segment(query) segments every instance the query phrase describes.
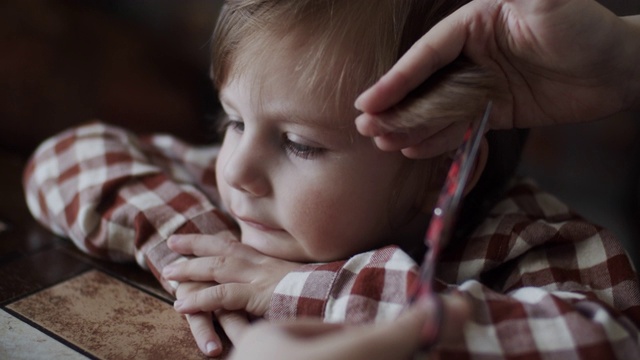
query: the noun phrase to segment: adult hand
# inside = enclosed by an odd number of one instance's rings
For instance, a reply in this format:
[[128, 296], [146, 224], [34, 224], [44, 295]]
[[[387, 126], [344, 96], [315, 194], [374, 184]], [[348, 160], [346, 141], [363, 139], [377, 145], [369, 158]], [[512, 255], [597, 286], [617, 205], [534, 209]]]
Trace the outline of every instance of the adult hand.
[[356, 119], [357, 128], [363, 135], [374, 137], [380, 149], [392, 151], [401, 150], [409, 157], [431, 157], [455, 148], [460, 144], [465, 127], [455, 123], [457, 119], [445, 119], [447, 122], [429, 120], [427, 113], [415, 128], [393, 128], [391, 118], [408, 115], [394, 111], [394, 106], [401, 102], [407, 94], [440, 69], [462, 55], [474, 63], [494, 73], [505, 93], [494, 99], [490, 128], [498, 129], [595, 120], [623, 110], [640, 108], [640, 70], [636, 63], [640, 57], [640, 16], [619, 18], [593, 0], [474, 0], [462, 7], [435, 26], [408, 51], [386, 75], [357, 99], [356, 107], [365, 113]]
[[258, 317], [264, 315], [268, 309], [275, 288], [285, 275], [297, 268], [300, 264], [266, 256], [252, 248], [239, 242], [232, 232], [223, 232], [215, 235], [174, 235], [168, 241], [168, 245], [172, 250], [184, 255], [195, 256], [189, 260], [167, 266], [163, 270], [163, 277], [180, 282], [191, 281], [209, 283], [209, 285], [182, 295], [178, 294], [175, 309], [183, 314], [194, 314], [200, 312], [211, 312], [219, 309], [232, 310], [243, 310]]
[[[421, 332], [425, 323], [436, 321], [435, 306], [433, 301], [419, 301], [394, 321], [384, 324], [353, 326], [323, 323], [318, 319], [300, 319], [285, 323], [270, 323], [262, 322], [251, 326], [237, 314], [219, 314], [218, 318], [235, 347], [231, 355], [232, 360], [257, 359], [276, 359], [280, 360], [297, 359], [317, 360], [342, 359], [355, 360], [410, 359], [421, 346]], [[446, 316], [441, 341], [449, 341], [460, 336], [463, 326], [469, 315], [469, 306], [461, 297], [442, 297]]]

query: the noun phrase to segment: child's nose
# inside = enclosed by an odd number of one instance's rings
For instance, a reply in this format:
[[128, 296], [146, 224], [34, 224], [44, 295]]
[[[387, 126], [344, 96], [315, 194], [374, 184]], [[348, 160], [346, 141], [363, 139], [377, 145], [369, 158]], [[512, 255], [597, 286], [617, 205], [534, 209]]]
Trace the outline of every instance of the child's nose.
[[234, 188], [253, 196], [259, 197], [268, 195], [270, 187], [266, 170], [267, 164], [267, 152], [261, 150], [251, 141], [241, 141], [230, 155], [224, 169], [223, 175], [226, 182]]

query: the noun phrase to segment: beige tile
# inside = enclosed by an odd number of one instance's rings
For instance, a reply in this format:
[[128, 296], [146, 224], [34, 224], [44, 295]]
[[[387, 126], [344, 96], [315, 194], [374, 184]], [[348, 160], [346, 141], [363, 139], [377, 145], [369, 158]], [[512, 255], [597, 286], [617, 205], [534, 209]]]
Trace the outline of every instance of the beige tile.
[[107, 359], [139, 358], [188, 359], [195, 359], [203, 357], [197, 348], [185, 320], [173, 310], [171, 305], [98, 271], [90, 271], [72, 279], [9, 305], [11, 309], [96, 357]]
[[86, 359], [86, 357], [69, 348], [38, 330], [23, 322], [19, 319], [4, 311], [0, 310], [0, 359], [26, 360], [27, 359], [67, 359], [72, 360]]

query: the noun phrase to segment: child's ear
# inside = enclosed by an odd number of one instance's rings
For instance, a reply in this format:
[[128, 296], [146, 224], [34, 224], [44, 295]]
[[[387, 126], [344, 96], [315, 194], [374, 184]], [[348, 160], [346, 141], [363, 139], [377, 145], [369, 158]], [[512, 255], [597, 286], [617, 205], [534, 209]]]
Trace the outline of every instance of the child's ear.
[[466, 195], [474, 188], [481, 176], [485, 168], [487, 162], [489, 151], [489, 147], [488, 142], [485, 136], [483, 136], [479, 147], [478, 152], [474, 166], [469, 175], [469, 178], [464, 190], [464, 195]]

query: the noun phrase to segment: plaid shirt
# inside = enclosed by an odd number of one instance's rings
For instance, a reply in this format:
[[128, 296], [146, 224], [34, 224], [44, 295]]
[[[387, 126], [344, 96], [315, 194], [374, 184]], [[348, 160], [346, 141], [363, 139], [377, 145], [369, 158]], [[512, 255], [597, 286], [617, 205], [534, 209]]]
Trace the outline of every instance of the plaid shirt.
[[[464, 359], [638, 359], [640, 355], [640, 293], [637, 275], [623, 249], [610, 232], [581, 218], [552, 196], [541, 191], [530, 181], [524, 180], [515, 184], [471, 236], [446, 247], [438, 267], [436, 291], [461, 293], [472, 304], [473, 316], [459, 341], [439, 344], [436, 350], [441, 356]], [[92, 255], [116, 261], [135, 261], [151, 270], [170, 293], [175, 287], [160, 276], [163, 267], [179, 258], [164, 242], [173, 233], [214, 233], [235, 227], [234, 222], [217, 208], [218, 196], [215, 185], [214, 164], [218, 149], [214, 147], [195, 148], [164, 134], [139, 138], [121, 129], [98, 123], [92, 123], [63, 133], [43, 143], [34, 154], [25, 171], [24, 180], [27, 202], [35, 217], [54, 232], [72, 239], [79, 248]], [[312, 316], [333, 322], [355, 322], [380, 321], [395, 318], [407, 302], [408, 292], [417, 278], [417, 266], [411, 258], [394, 245], [328, 264], [307, 264], [288, 274], [277, 286], [266, 318], [279, 319]]]

